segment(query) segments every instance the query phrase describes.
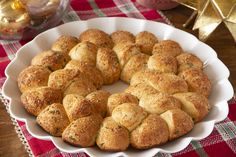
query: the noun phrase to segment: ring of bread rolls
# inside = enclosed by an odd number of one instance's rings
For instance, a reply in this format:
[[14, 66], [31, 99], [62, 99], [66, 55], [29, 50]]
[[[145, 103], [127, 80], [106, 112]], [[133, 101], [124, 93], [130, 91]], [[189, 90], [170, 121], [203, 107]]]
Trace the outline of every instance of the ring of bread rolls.
[[[146, 31], [138, 33], [136, 36], [129, 32], [121, 30], [114, 32], [110, 35], [98, 29], [89, 29], [81, 33], [79, 37], [67, 36], [61, 36], [54, 42], [51, 49], [38, 54], [31, 60], [31, 65], [22, 71], [18, 77], [18, 86], [22, 94], [21, 101], [26, 111], [36, 117], [36, 121], [41, 128], [53, 136], [60, 136], [66, 142], [72, 145], [80, 147], [90, 147], [96, 145], [102, 150], [107, 151], [125, 151], [130, 145], [137, 149], [146, 149], [158, 146], [166, 143], [184, 135], [191, 131], [196, 123], [202, 120], [209, 112], [211, 107], [208, 101], [208, 97], [211, 91], [211, 83], [207, 76], [203, 71], [203, 63], [198, 57], [190, 53], [186, 53], [177, 42], [170, 40], [159, 41], [157, 37], [153, 33]], [[131, 85], [124, 92], [111, 94], [101, 89], [102, 85], [109, 85], [115, 83], [119, 79]]]

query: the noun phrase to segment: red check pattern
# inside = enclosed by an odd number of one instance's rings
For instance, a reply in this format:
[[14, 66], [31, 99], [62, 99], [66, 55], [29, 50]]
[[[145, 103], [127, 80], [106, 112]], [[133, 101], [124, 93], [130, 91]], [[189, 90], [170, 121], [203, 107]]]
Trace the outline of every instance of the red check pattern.
[[[71, 0], [71, 6], [67, 15], [63, 19], [64, 23], [76, 20], [86, 20], [91, 18], [108, 16], [111, 17], [129, 17], [153, 20], [170, 24], [170, 22], [163, 16], [161, 12], [155, 10], [151, 10], [141, 6], [142, 5], [137, 4], [135, 0]], [[236, 156], [236, 102], [234, 101], [229, 102], [230, 106], [230, 111], [228, 116], [223, 122], [216, 124], [214, 129], [211, 135], [205, 139], [198, 141], [194, 141], [185, 149], [177, 153], [171, 154], [159, 153], [154, 156], [172, 157], [170, 156], [187, 157], [207, 156], [222, 157], [222, 156], [231, 157]], [[30, 135], [26, 128], [25, 123], [16, 120], [12, 118], [13, 123], [16, 127], [16, 131], [26, 148], [30, 156], [35, 156], [42, 157], [46, 156], [55, 157], [87, 157], [88, 155], [84, 153], [70, 154], [62, 152], [55, 147], [52, 142], [48, 141], [40, 140]], [[10, 41], [12, 42], [2, 40], [0, 43], [0, 88], [5, 80], [4, 70], [10, 61], [14, 58], [17, 51], [20, 47], [28, 42], [23, 40], [19, 41]], [[9, 108], [8, 104], [8, 100], [5, 99], [0, 92], [0, 98], [5, 105], [7, 109]]]

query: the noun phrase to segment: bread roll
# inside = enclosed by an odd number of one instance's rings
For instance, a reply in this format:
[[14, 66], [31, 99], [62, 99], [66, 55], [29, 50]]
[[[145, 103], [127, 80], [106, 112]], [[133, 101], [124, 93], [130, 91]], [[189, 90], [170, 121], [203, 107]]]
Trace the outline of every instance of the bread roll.
[[156, 54], [163, 54], [170, 55], [174, 57], [175, 57], [181, 54], [183, 51], [181, 47], [177, 42], [170, 40], [162, 40], [164, 41], [160, 41], [160, 42], [155, 44], [153, 48], [153, 52], [151, 53]]
[[146, 65], [148, 61], [149, 56], [145, 54], [140, 53], [140, 54], [135, 55], [131, 57], [125, 65], [123, 69], [122, 70], [120, 78], [127, 83], [130, 83], [130, 81], [134, 74], [139, 71], [146, 68]]
[[22, 93], [37, 87], [46, 86], [48, 83], [48, 79], [51, 72], [49, 69], [42, 66], [39, 66], [33, 65], [26, 68], [22, 71], [20, 73], [17, 80], [19, 89]]
[[40, 112], [36, 119], [36, 122], [46, 131], [50, 134], [54, 136], [61, 136], [64, 130], [69, 124], [69, 120], [64, 109], [63, 105], [59, 103], [55, 103], [53, 104], [48, 106]]
[[196, 56], [192, 54], [188, 53], [183, 53], [178, 56], [176, 58], [178, 62], [178, 72], [184, 71], [185, 70], [191, 68], [203, 69], [203, 62]]
[[143, 69], [135, 73], [131, 79], [130, 84], [130, 85], [134, 85], [138, 84], [143, 83], [149, 84], [149, 80], [152, 78], [153, 79], [159, 76], [160, 72], [148, 69], [144, 68], [146, 69]]
[[146, 31], [144, 31], [139, 33], [138, 33], [136, 37], [136, 44], [140, 45], [142, 53], [144, 53], [150, 55], [152, 54], [153, 46], [156, 45], [154, 44], [158, 42], [158, 40], [155, 35], [150, 32]]
[[124, 103], [131, 103], [138, 104], [138, 99], [134, 96], [128, 93], [114, 93], [116, 94], [112, 94], [108, 99], [107, 108], [107, 115], [109, 116], [111, 115], [113, 110], [118, 106]]
[[162, 73], [162, 74], [158, 72], [149, 70], [143, 70], [136, 73], [135, 74], [132, 78], [130, 84], [133, 85], [144, 83], [154, 88], [158, 91], [164, 93], [172, 94], [182, 92], [187, 92], [188, 90], [188, 86], [185, 80], [180, 77], [170, 73]]
[[158, 93], [158, 91], [156, 89], [149, 85], [145, 83], [139, 83], [141, 84], [137, 84], [129, 86], [125, 91], [127, 93], [129, 93], [135, 96], [139, 99], [140, 99], [145, 96], [152, 94]]
[[147, 65], [150, 70], [155, 70], [159, 72], [166, 73], [175, 73], [173, 74], [177, 73], [177, 61], [175, 57], [168, 55], [158, 54], [154, 54], [156, 55], [152, 55], [149, 59]]
[[135, 38], [133, 34], [127, 31], [117, 30], [119, 31], [116, 31], [111, 34], [111, 38], [114, 44], [117, 44], [121, 42], [126, 42], [133, 43], [135, 42]]
[[83, 63], [88, 64], [94, 66], [96, 65], [97, 46], [94, 44], [90, 42], [86, 41], [85, 41], [83, 42], [82, 42], [73, 47], [70, 51], [69, 54], [72, 60], [77, 60]]
[[40, 65], [47, 68], [52, 71], [53, 71], [64, 68], [64, 67], [66, 64], [70, 59], [68, 55], [63, 53], [53, 52], [55, 51], [47, 50], [49, 51], [44, 51], [38, 54], [32, 59], [31, 64], [32, 65]]
[[111, 94], [108, 92], [103, 90], [100, 90], [93, 92], [86, 96], [86, 98], [93, 106], [95, 110], [95, 112], [99, 113], [102, 117], [105, 117], [107, 112], [107, 106], [108, 98]]
[[96, 89], [96, 88], [90, 80], [82, 75], [80, 75], [80, 76], [73, 80], [69, 86], [65, 89], [64, 94], [64, 95], [71, 94], [77, 94], [85, 97], [86, 96], [92, 92], [97, 90]]
[[62, 90], [64, 93], [64, 91], [68, 86], [69, 85], [70, 85], [73, 80], [81, 75], [81, 72], [79, 70], [75, 69], [59, 69], [61, 70], [54, 71], [54, 72], [50, 74], [48, 81], [48, 86], [54, 88]]
[[62, 99], [62, 95], [61, 91], [53, 88], [44, 86], [45, 87], [39, 87], [29, 90], [25, 92], [21, 95], [21, 101], [26, 110], [33, 115], [36, 116], [45, 108], [49, 105], [53, 104], [54, 103], [61, 103]]
[[188, 90], [188, 86], [185, 80], [180, 77], [173, 74], [164, 73], [162, 74], [157, 75], [154, 77], [150, 77], [149, 84], [157, 90], [163, 93], [174, 94], [174, 93], [187, 92]]
[[140, 99], [139, 105], [144, 108], [147, 112], [156, 114], [160, 114], [168, 110], [173, 109], [181, 109], [181, 102], [177, 99], [171, 95], [164, 93], [159, 93], [155, 94], [152, 94], [144, 96]]
[[88, 41], [98, 46], [99, 47], [103, 47], [110, 48], [110, 50], [113, 46], [113, 43], [109, 35], [102, 31], [98, 29], [89, 29], [81, 33], [79, 39], [82, 41]]
[[79, 40], [76, 37], [63, 35], [59, 37], [53, 44], [51, 49], [54, 51], [58, 52], [62, 52], [68, 54], [71, 49], [77, 44], [78, 44]]
[[105, 86], [106, 85], [111, 84], [119, 80], [120, 73], [121, 71], [118, 59], [115, 53], [111, 49], [105, 48], [99, 48], [97, 54], [97, 61], [96, 65], [99, 70], [101, 71], [103, 76]]
[[106, 117], [103, 121], [102, 125], [100, 129], [97, 137], [96, 142], [98, 146], [101, 150], [110, 151], [123, 151], [127, 149], [129, 145], [129, 134], [128, 130], [124, 127], [119, 125], [110, 117]]
[[119, 42], [121, 43], [116, 44], [113, 49], [117, 56], [120, 64], [121, 68], [122, 69], [131, 57], [137, 54], [141, 53], [141, 52], [140, 48], [136, 44], [124, 42]]
[[130, 131], [134, 130], [143, 120], [147, 115], [147, 111], [146, 113], [141, 107], [136, 104], [132, 103], [123, 103], [115, 108], [112, 113], [112, 117], [118, 124], [123, 126], [127, 128]]
[[94, 109], [92, 104], [82, 96], [75, 94], [69, 94], [65, 96], [63, 100], [63, 105], [70, 121], [71, 122], [78, 119], [79, 118], [91, 115], [93, 112], [94, 114]]
[[196, 92], [203, 95], [207, 97], [210, 95], [211, 89], [211, 83], [207, 76], [202, 70], [198, 69], [191, 68], [186, 70], [185, 70], [180, 73], [179, 76], [183, 78], [188, 83], [189, 91], [192, 92]]
[[142, 121], [141, 125], [131, 132], [130, 138], [130, 142], [133, 147], [139, 149], [145, 149], [154, 147], [164, 143], [168, 141], [169, 135], [169, 129], [167, 124], [166, 123], [159, 115], [155, 114], [150, 114], [147, 118]]
[[80, 118], [72, 122], [64, 131], [62, 135], [63, 142], [64, 141], [75, 146], [85, 147], [89, 147], [94, 145], [95, 144], [95, 140], [101, 124], [103, 119], [102, 118], [100, 115], [96, 114]]
[[65, 69], [77, 69], [85, 75], [85, 77], [92, 81], [92, 82], [97, 89], [101, 88], [103, 84], [103, 77], [101, 71], [94, 66], [89, 65], [85, 63], [75, 60], [72, 60], [66, 64]]
[[190, 131], [191, 131], [194, 125], [194, 124], [191, 117], [186, 113], [183, 111], [179, 109], [171, 109], [173, 110], [169, 110], [160, 115], [165, 121], [168, 125], [169, 129], [169, 140], [172, 140], [177, 138], [186, 134]]
[[182, 106], [182, 110], [184, 111], [191, 116], [194, 122], [198, 122], [202, 120], [208, 113], [211, 107], [210, 106], [207, 98], [204, 96], [197, 93], [187, 92], [189, 93], [180, 93], [174, 94], [174, 97], [180, 100], [183, 105]]

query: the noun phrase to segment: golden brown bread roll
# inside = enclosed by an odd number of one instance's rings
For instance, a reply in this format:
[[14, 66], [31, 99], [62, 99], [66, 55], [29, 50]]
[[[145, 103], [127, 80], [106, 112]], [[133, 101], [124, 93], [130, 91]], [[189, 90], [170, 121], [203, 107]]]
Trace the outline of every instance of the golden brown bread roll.
[[38, 54], [32, 59], [31, 64], [32, 65], [40, 65], [47, 68], [52, 71], [53, 71], [64, 68], [64, 67], [66, 64], [70, 59], [70, 58], [67, 54], [55, 52], [50, 50], [46, 51], [44, 51]]
[[119, 125], [110, 117], [106, 117], [103, 121], [102, 125], [100, 129], [97, 137], [96, 142], [99, 148], [106, 151], [122, 151], [127, 149], [129, 145], [129, 134], [128, 130], [124, 127]]
[[93, 92], [86, 96], [86, 98], [93, 106], [95, 110], [95, 112], [99, 113], [102, 117], [105, 117], [106, 116], [107, 108], [108, 97], [111, 95], [109, 92], [103, 90], [100, 90]]
[[69, 54], [72, 60], [77, 60], [81, 62], [95, 66], [96, 64], [97, 47], [96, 45], [90, 42], [86, 41], [82, 42], [73, 47], [70, 51]]
[[103, 77], [101, 71], [94, 66], [92, 66], [88, 64], [75, 60], [72, 60], [66, 64], [65, 69], [77, 69], [85, 75], [87, 76], [84, 76], [93, 82], [91, 83], [93, 83], [95, 87], [99, 89], [103, 84]]
[[147, 112], [156, 114], [160, 114], [168, 110], [173, 109], [181, 109], [181, 102], [177, 99], [171, 95], [164, 93], [159, 93], [155, 94], [152, 94], [144, 96], [140, 99], [139, 105], [144, 108]]
[[204, 96], [197, 93], [187, 92], [189, 93], [180, 93], [174, 94], [174, 97], [180, 100], [182, 104], [182, 110], [184, 111], [192, 117], [194, 122], [198, 122], [202, 120], [208, 113], [211, 107], [210, 106], [207, 98]]
[[113, 49], [117, 56], [120, 64], [121, 68], [123, 68], [130, 58], [135, 55], [141, 53], [140, 47], [136, 45], [136, 44], [124, 42], [119, 42], [121, 43], [116, 44]]
[[118, 124], [123, 126], [125, 127], [130, 131], [134, 130], [143, 120], [147, 115], [147, 112], [142, 109], [141, 107], [136, 104], [132, 103], [123, 103], [115, 108], [112, 112], [112, 117]]
[[187, 69], [192, 68], [203, 69], [203, 62], [196, 56], [192, 54], [188, 53], [183, 53], [178, 56], [176, 58], [178, 62], [178, 72], [180, 72]]
[[127, 93], [129, 93], [135, 96], [139, 99], [140, 99], [144, 96], [146, 96], [152, 94], [158, 93], [158, 91], [156, 89], [149, 85], [145, 83], [141, 83], [139, 84], [135, 84], [128, 87], [125, 91]]
[[138, 84], [143, 83], [149, 84], [149, 80], [154, 77], [154, 78], [158, 76], [159, 76], [160, 72], [152, 70], [145, 68], [139, 71], [134, 74], [130, 81], [130, 85], [134, 85]]
[[141, 125], [131, 132], [130, 138], [130, 142], [133, 147], [139, 149], [145, 149], [154, 147], [162, 144], [168, 141], [169, 135], [169, 129], [167, 124], [166, 123], [159, 115], [155, 114], [150, 114], [147, 118], [142, 121]]
[[92, 81], [87, 78], [81, 73], [81, 75], [72, 81], [65, 90], [64, 93], [64, 95], [71, 94], [77, 94], [85, 97], [86, 96], [92, 92], [97, 90], [95, 86], [93, 85]]
[[105, 85], [114, 83], [115, 82], [119, 80], [120, 73], [121, 71], [118, 59], [115, 53], [111, 49], [107, 48], [99, 48], [97, 54], [97, 61], [96, 65], [99, 70], [101, 71], [103, 76], [104, 82]]
[[111, 115], [113, 110], [118, 106], [124, 103], [131, 103], [138, 104], [138, 99], [134, 96], [128, 93], [114, 93], [116, 94], [112, 94], [108, 99], [107, 106], [107, 115], [109, 116]]
[[126, 42], [133, 43], [135, 42], [135, 38], [133, 34], [127, 31], [126, 31], [118, 30], [120, 31], [116, 31], [111, 34], [111, 38], [114, 44], [117, 44], [121, 42]]
[[78, 38], [71, 36], [69, 36], [63, 35], [59, 37], [53, 44], [51, 49], [54, 51], [58, 52], [62, 52], [68, 54], [71, 49], [79, 42]]
[[159, 72], [166, 73], [177, 73], [177, 61], [175, 57], [168, 55], [158, 54], [154, 54], [156, 55], [152, 55], [149, 59], [147, 63], [148, 68], [151, 70], [155, 70]]
[[146, 54], [150, 55], [152, 54], [153, 46], [156, 45], [154, 44], [158, 42], [158, 40], [155, 35], [150, 32], [147, 31], [143, 31], [143, 32], [138, 33], [136, 37], [136, 44], [140, 45], [141, 49], [142, 52]]
[[25, 92], [21, 95], [21, 101], [26, 110], [33, 115], [36, 116], [45, 108], [49, 105], [53, 104], [54, 103], [61, 103], [63, 97], [61, 91], [53, 88], [44, 86], [45, 87], [39, 87], [29, 90]]
[[22, 71], [20, 73], [17, 80], [19, 89], [22, 93], [26, 91], [34, 88], [43, 86], [47, 86], [48, 82], [49, 76], [51, 72], [49, 69], [42, 66], [34, 65], [32, 65], [26, 68]]
[[194, 124], [191, 117], [186, 113], [183, 111], [179, 109], [171, 109], [173, 110], [169, 110], [160, 115], [165, 121], [167, 124], [169, 128], [169, 140], [172, 140], [184, 135], [190, 131], [191, 131], [194, 125]]
[[144, 83], [154, 88], [158, 91], [164, 93], [172, 94], [182, 92], [187, 92], [188, 90], [188, 86], [185, 80], [180, 77], [170, 73], [160, 73], [156, 71], [147, 70], [143, 70], [134, 74], [134, 75], [131, 79], [130, 84], [133, 85], [137, 84]]
[[170, 40], [162, 40], [164, 41], [160, 41], [160, 42], [155, 44], [153, 48], [153, 52], [151, 53], [156, 54], [163, 54], [170, 55], [174, 57], [175, 57], [181, 54], [183, 51], [181, 47], [177, 42]]
[[82, 96], [75, 94], [69, 94], [65, 96], [63, 100], [63, 105], [70, 121], [71, 122], [78, 119], [79, 118], [91, 115], [93, 112], [94, 114], [94, 109], [92, 104]]
[[102, 118], [99, 114], [94, 114], [89, 116], [80, 118], [72, 122], [64, 131], [62, 135], [62, 137], [63, 141], [64, 141], [75, 146], [88, 147], [92, 146], [95, 144], [95, 140], [101, 124], [103, 119]]
[[62, 90], [64, 93], [64, 91], [73, 80], [81, 75], [81, 72], [79, 70], [75, 69], [59, 69], [61, 70], [54, 71], [54, 72], [50, 74], [48, 81], [48, 86], [54, 88]]
[[134, 74], [139, 71], [146, 68], [146, 65], [148, 61], [149, 57], [148, 55], [140, 53], [140, 54], [135, 55], [130, 58], [123, 68], [121, 74], [120, 78], [127, 83], [130, 83], [130, 81]]
[[67, 116], [64, 108], [62, 104], [58, 103], [54, 103], [54, 104], [48, 106], [43, 110], [39, 114], [36, 119], [37, 123], [46, 131], [52, 135], [55, 136], [61, 136], [64, 130], [69, 124], [69, 120]]
[[102, 47], [111, 48], [113, 47], [113, 43], [112, 40], [108, 34], [98, 29], [89, 29], [81, 33], [79, 39], [82, 41], [88, 41], [98, 46], [98, 47]]
[[192, 92], [196, 92], [203, 95], [207, 97], [210, 95], [211, 89], [211, 83], [207, 76], [202, 70], [198, 69], [191, 68], [186, 70], [185, 70], [180, 73], [179, 76], [183, 78], [188, 83], [189, 91]]
[[163, 93], [174, 94], [174, 93], [187, 92], [188, 90], [188, 86], [185, 80], [180, 77], [173, 74], [168, 73], [164, 73], [162, 74], [156, 75], [155, 77], [151, 77], [149, 81], [149, 84], [157, 90]]

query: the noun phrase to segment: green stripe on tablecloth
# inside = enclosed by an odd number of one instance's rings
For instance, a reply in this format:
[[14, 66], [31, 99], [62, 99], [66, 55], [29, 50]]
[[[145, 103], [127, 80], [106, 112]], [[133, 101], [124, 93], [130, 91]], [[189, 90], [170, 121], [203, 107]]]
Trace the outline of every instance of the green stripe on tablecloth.
[[199, 156], [204, 157], [208, 157], [207, 153], [205, 152], [200, 143], [196, 141], [192, 141], [191, 144], [196, 152], [197, 152]]
[[[122, 11], [127, 13], [130, 12], [135, 12], [136, 10], [136, 8], [134, 7], [132, 7], [132, 4], [131, 6], [129, 2], [128, 4], [122, 0], [120, 0], [123, 5], [124, 3], [124, 8], [127, 9]], [[121, 9], [123, 8], [121, 7], [120, 7]]]
[[89, 0], [90, 5], [93, 9], [94, 13], [96, 13], [98, 16], [103, 17], [107, 15], [103, 13], [99, 8], [94, 0]]
[[[235, 138], [235, 136], [232, 132], [226, 125], [227, 124], [221, 123], [219, 124], [217, 124], [216, 127], [218, 131], [221, 135], [226, 142], [227, 140]], [[232, 125], [231, 127], [233, 127]]]
[[235, 133], [231, 132], [233, 131], [227, 126], [229, 126], [233, 127], [233, 125], [231, 125], [228, 123], [224, 124], [221, 126], [224, 127], [224, 128], [229, 135], [231, 139], [235, 138]]
[[152, 157], [172, 157], [172, 155], [168, 153], [158, 153], [154, 156]]
[[215, 126], [217, 130], [223, 139], [226, 143], [231, 149], [234, 152], [236, 152], [236, 127], [234, 123], [227, 118], [226, 121], [228, 122], [223, 122], [218, 124]]
[[145, 19], [145, 18], [139, 11], [132, 2], [133, 1], [127, 0], [113, 0], [113, 1], [116, 5], [119, 10], [125, 14], [130, 17], [140, 18], [141, 19]]

